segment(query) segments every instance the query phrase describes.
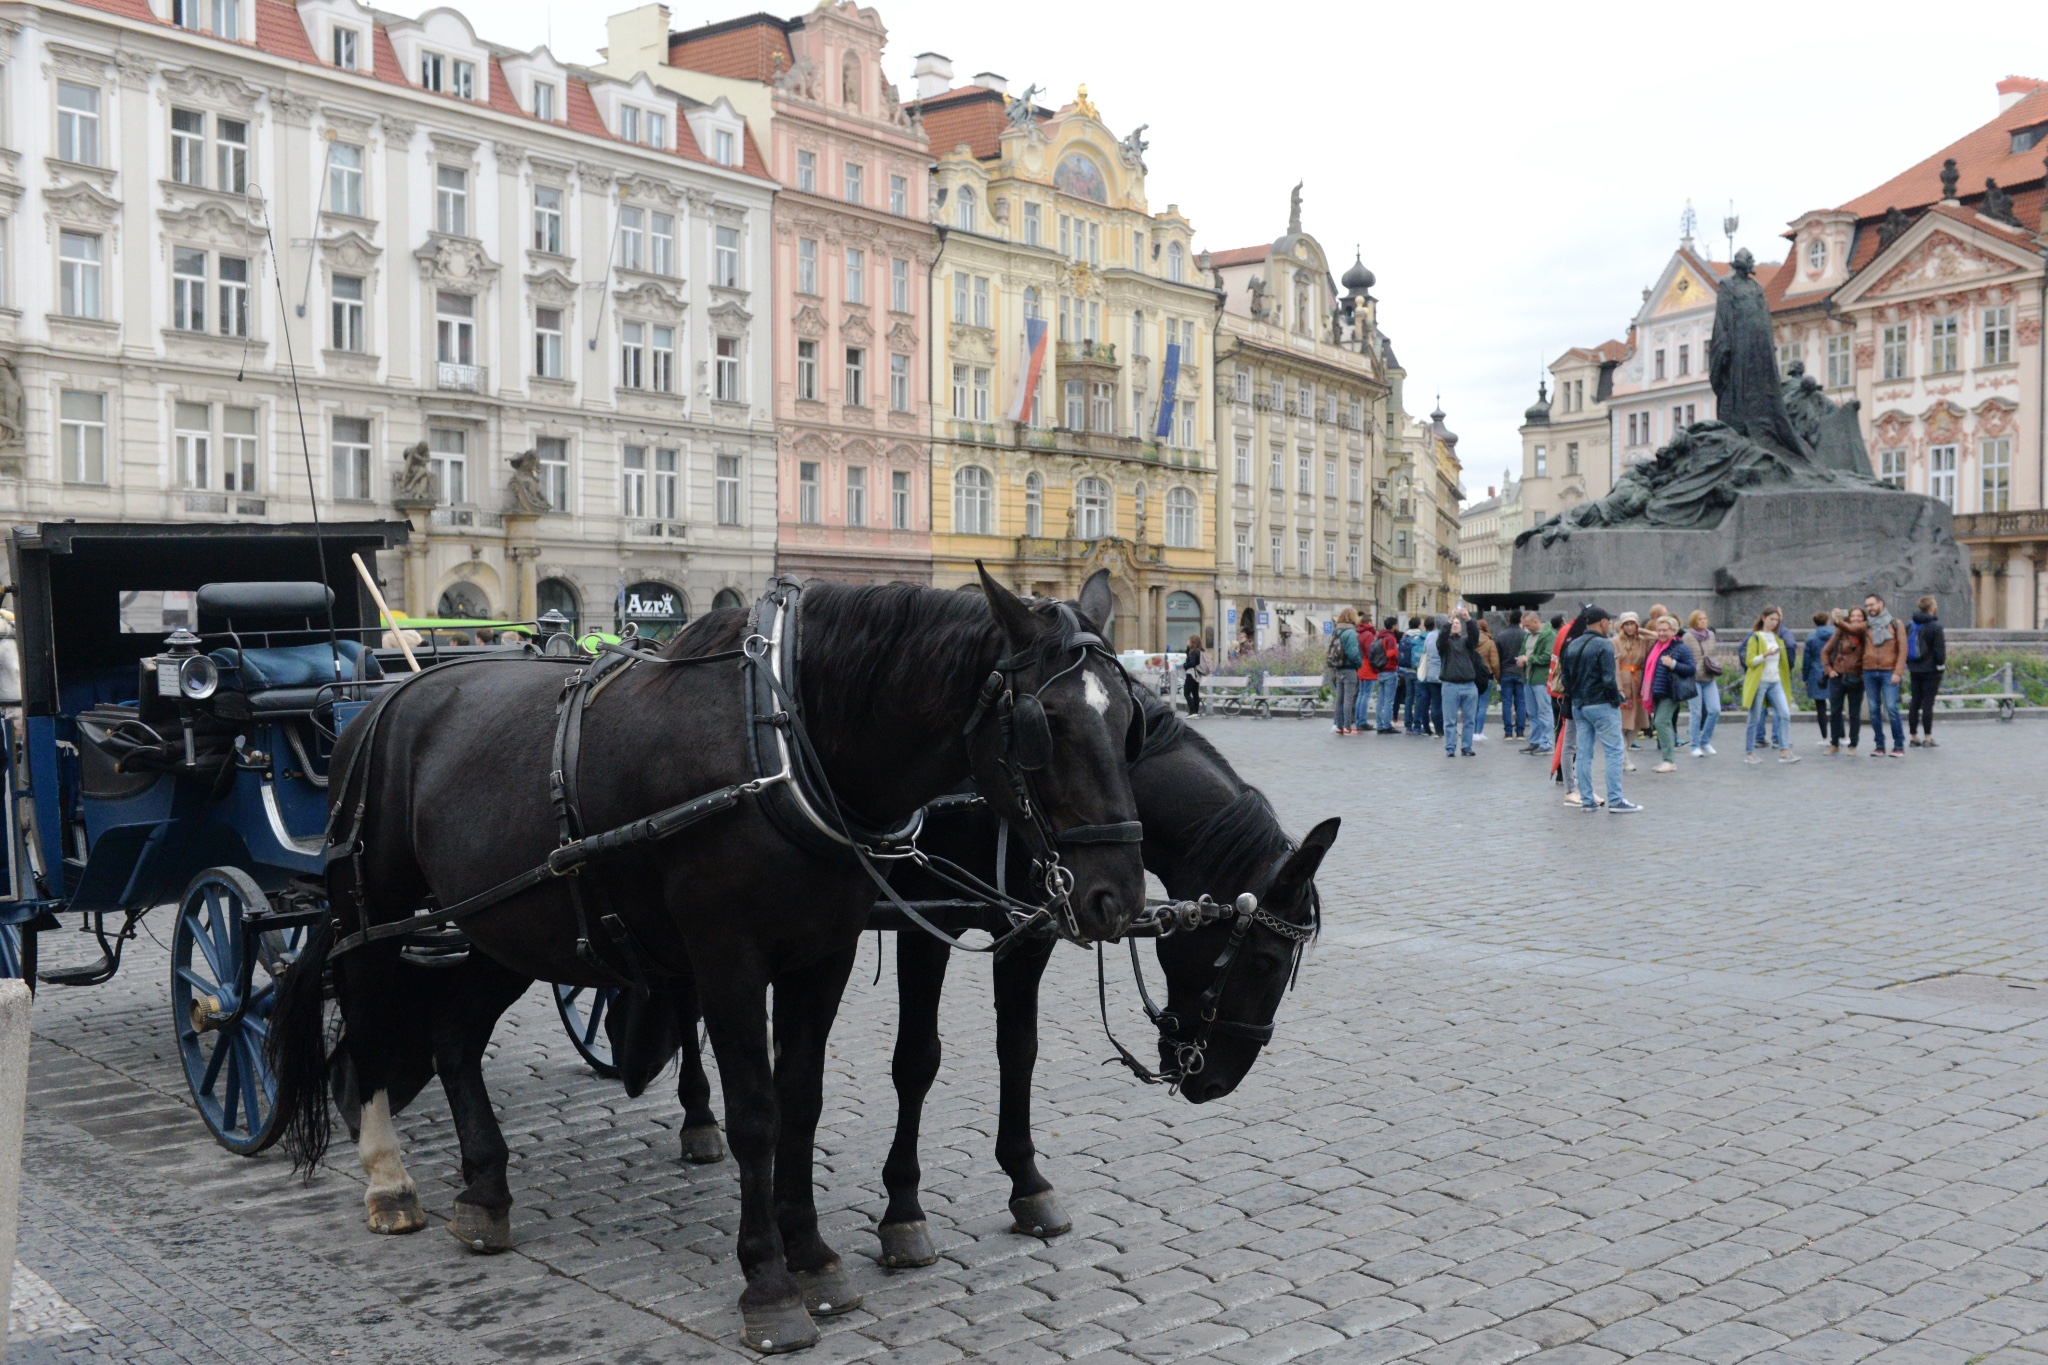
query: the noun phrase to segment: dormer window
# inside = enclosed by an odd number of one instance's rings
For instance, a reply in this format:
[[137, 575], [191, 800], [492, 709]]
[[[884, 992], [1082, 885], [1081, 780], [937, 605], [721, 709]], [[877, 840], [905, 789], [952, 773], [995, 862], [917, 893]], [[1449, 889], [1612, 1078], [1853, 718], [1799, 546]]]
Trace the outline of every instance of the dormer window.
[[719, 129], [714, 131], [713, 142], [713, 159], [721, 166], [731, 167], [739, 165], [738, 137], [733, 131], [726, 129]]
[[331, 32], [331, 49], [333, 65], [342, 70], [351, 71], [360, 71], [360, 32], [353, 28], [336, 26]]
[[976, 228], [976, 196], [972, 187], [962, 186], [955, 193], [955, 213], [956, 223], [959, 228], [971, 231]]
[[1827, 248], [1824, 241], [1816, 239], [1809, 243], [1807, 250], [1807, 257], [1810, 271], [1816, 274], [1820, 273], [1825, 269], [1827, 258]]
[[1167, 249], [1167, 274], [1170, 282], [1184, 282], [1184, 250], [1180, 242], [1171, 242]]
[[423, 89], [435, 92], [443, 92], [444, 88], [446, 59], [435, 53], [423, 53], [421, 57], [420, 82]]
[[664, 113], [627, 105], [619, 109], [619, 137], [624, 141], [660, 148], [667, 146], [667, 121]]
[[240, 28], [241, 0], [171, 0], [171, 20], [174, 25], [188, 30], [206, 32], [226, 40], [241, 40]]
[[635, 142], [641, 141], [641, 123], [642, 111], [632, 106], [625, 106], [620, 110], [619, 135], [624, 141]]
[[536, 81], [532, 88], [532, 112], [534, 117], [546, 121], [555, 121], [557, 117], [557, 88], [552, 82]]
[[444, 56], [438, 53], [426, 52], [421, 55], [421, 88], [434, 92], [447, 94], [463, 99], [473, 99], [475, 95], [475, 63]]

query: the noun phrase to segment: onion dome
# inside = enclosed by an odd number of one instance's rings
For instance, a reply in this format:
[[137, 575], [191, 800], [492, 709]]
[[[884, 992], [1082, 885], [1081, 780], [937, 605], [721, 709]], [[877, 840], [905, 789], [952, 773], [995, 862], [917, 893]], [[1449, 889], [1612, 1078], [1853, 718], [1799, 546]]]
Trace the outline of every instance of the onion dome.
[[1355, 293], [1361, 293], [1371, 288], [1377, 282], [1374, 273], [1362, 265], [1362, 257], [1358, 257], [1341, 278], [1341, 283], [1346, 290]]
[[1545, 383], [1539, 380], [1539, 394], [1537, 402], [1529, 407], [1525, 413], [1525, 423], [1533, 425], [1550, 423], [1550, 407]]

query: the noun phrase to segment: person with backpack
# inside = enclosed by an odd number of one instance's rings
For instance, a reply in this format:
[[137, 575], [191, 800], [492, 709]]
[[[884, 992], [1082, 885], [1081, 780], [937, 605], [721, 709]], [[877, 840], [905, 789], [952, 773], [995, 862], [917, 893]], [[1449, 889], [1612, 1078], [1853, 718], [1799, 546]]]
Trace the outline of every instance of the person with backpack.
[[1423, 639], [1418, 664], [1418, 681], [1422, 694], [1424, 733], [1440, 737], [1444, 734], [1444, 710], [1442, 685], [1441, 634], [1450, 619], [1442, 614], [1435, 614]]
[[1338, 614], [1326, 653], [1326, 667], [1334, 690], [1333, 729], [1340, 736], [1352, 734], [1359, 668], [1362, 662], [1354, 609], [1345, 606]]
[[1762, 761], [1753, 753], [1763, 735], [1765, 709], [1770, 710], [1780, 764], [1800, 761], [1790, 741], [1789, 691], [1791, 684], [1790, 652], [1779, 632], [1782, 621], [1782, 609], [1768, 605], [1760, 614], [1742, 649], [1745, 668], [1742, 696], [1748, 716], [1745, 738], [1745, 763], [1756, 764]]
[[1479, 625], [1459, 607], [1454, 618], [1441, 615], [1437, 617], [1436, 652], [1441, 671], [1439, 683], [1443, 708], [1446, 757], [1473, 756], [1473, 719], [1479, 694], [1477, 684], [1484, 667], [1480, 649]]
[[[1369, 617], [1361, 619], [1360, 638], [1363, 649], [1363, 659], [1359, 671], [1361, 683], [1356, 709], [1356, 727], [1364, 733], [1387, 733], [1390, 729], [1390, 718], [1394, 691], [1397, 684], [1398, 637], [1393, 636], [1390, 630], [1375, 630]], [[1390, 626], [1395, 618], [1387, 618]]]
[[1595, 744], [1605, 752], [1606, 806], [1610, 813], [1637, 813], [1642, 807], [1625, 799], [1622, 785], [1625, 762], [1620, 708], [1623, 697], [1617, 681], [1614, 646], [1609, 637], [1611, 615], [1598, 605], [1589, 605], [1581, 614], [1572, 637], [1563, 652], [1561, 670], [1576, 735], [1576, 805], [1589, 814], [1599, 810], [1591, 782]]
[[[1865, 597], [1864, 608], [1870, 634], [1865, 648], [1863, 676], [1870, 724], [1875, 746], [1872, 755], [1904, 758], [1905, 734], [1900, 708], [1900, 692], [1907, 668], [1906, 628], [1888, 612], [1883, 596], [1873, 592]], [[1887, 753], [1884, 737], [1887, 720], [1892, 736], [1892, 749]]]
[[1824, 611], [1813, 613], [1813, 626], [1804, 643], [1802, 659], [1802, 678], [1809, 700], [1813, 702], [1820, 732], [1818, 744], [1824, 747], [1833, 743], [1830, 713], [1830, 684], [1825, 659], [1825, 652], [1839, 625], [1840, 610]]
[[1407, 734], [1414, 735], [1423, 732], [1419, 675], [1423, 645], [1422, 621], [1419, 615], [1411, 615], [1401, 640], [1398, 669], [1398, 676], [1405, 696], [1404, 711], [1404, 729]]
[[1907, 665], [1911, 683], [1908, 724], [1913, 747], [1938, 747], [1931, 731], [1935, 702], [1946, 667], [1945, 631], [1938, 617], [1936, 598], [1923, 595], [1908, 626]]
[[1477, 719], [1473, 737], [1475, 742], [1485, 740], [1484, 725], [1495, 682], [1498, 678], [1501, 664], [1499, 649], [1492, 636], [1490, 623], [1482, 616], [1476, 619], [1479, 635], [1477, 646], [1479, 669], [1475, 681], [1477, 688]]
[[1519, 615], [1511, 612], [1494, 638], [1499, 651], [1502, 722], [1502, 738], [1509, 740], [1526, 737], [1528, 724], [1524, 652], [1529, 634], [1519, 623]]

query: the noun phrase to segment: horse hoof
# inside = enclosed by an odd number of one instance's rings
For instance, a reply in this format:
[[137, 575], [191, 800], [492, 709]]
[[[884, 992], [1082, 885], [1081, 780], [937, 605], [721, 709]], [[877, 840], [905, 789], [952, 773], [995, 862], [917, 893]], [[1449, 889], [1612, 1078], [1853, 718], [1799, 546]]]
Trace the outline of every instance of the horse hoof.
[[1061, 1207], [1055, 1193], [1050, 1190], [1011, 1201], [1009, 1207], [1015, 1221], [1013, 1232], [1047, 1239], [1062, 1235], [1071, 1230], [1072, 1223]]
[[830, 1317], [849, 1312], [860, 1306], [863, 1297], [854, 1287], [852, 1276], [836, 1258], [816, 1270], [791, 1272], [808, 1314], [814, 1317]]
[[777, 1354], [804, 1349], [817, 1343], [820, 1334], [800, 1299], [793, 1299], [779, 1304], [760, 1306], [741, 1305], [743, 1344], [763, 1354]]
[[447, 1225], [449, 1233], [470, 1250], [483, 1254], [497, 1254], [508, 1250], [511, 1244], [511, 1231], [508, 1211], [493, 1211], [476, 1205], [456, 1202], [454, 1216]]
[[726, 1155], [726, 1149], [718, 1126], [714, 1123], [700, 1127], [681, 1129], [681, 1152], [683, 1160], [692, 1164], [712, 1164], [722, 1161]]
[[415, 1191], [409, 1190], [394, 1194], [372, 1193], [367, 1198], [367, 1227], [374, 1233], [385, 1235], [401, 1235], [418, 1231], [426, 1225], [425, 1216]]
[[880, 1225], [877, 1230], [881, 1245], [879, 1264], [886, 1268], [901, 1269], [926, 1267], [936, 1263], [937, 1257], [924, 1219], [912, 1222]]

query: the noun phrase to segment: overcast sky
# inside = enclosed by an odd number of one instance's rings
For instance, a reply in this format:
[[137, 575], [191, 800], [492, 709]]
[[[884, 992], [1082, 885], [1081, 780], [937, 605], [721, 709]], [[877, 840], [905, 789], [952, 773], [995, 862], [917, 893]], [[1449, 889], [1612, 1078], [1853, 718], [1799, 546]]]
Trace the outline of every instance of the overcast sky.
[[[1767, 261], [1781, 258], [1783, 224], [1804, 210], [1837, 205], [1873, 187], [1996, 113], [1995, 81], [2012, 73], [2048, 77], [2048, 5], [2038, 0], [1964, 0], [1947, 23], [1924, 3], [1569, 6], [1444, 4], [1362, 5], [1353, 0], [1301, 0], [1264, 7], [1047, 1], [1024, 6], [885, 0], [889, 73], [907, 93], [914, 54], [932, 49], [952, 58], [958, 83], [985, 69], [1046, 88], [1055, 107], [1081, 82], [1117, 133], [1148, 123], [1151, 208], [1177, 203], [1196, 226], [1198, 246], [1219, 249], [1271, 240], [1285, 229], [1288, 189], [1305, 180], [1305, 228], [1347, 265], [1355, 244], [1377, 276], [1382, 320], [1409, 375], [1408, 410], [1424, 415], [1440, 391], [1474, 497], [1520, 459], [1517, 429], [1545, 362], [1567, 346], [1617, 338], [1674, 245], [1688, 198], [1698, 212], [1701, 246], [1726, 259], [1721, 223], [1732, 200], [1742, 222], [1734, 241]], [[524, 47], [548, 41], [563, 60], [595, 62], [611, 5], [496, 0], [462, 5], [487, 39]], [[673, 5], [677, 29], [736, 16], [749, 8]]]

